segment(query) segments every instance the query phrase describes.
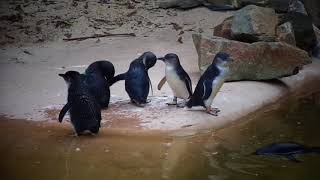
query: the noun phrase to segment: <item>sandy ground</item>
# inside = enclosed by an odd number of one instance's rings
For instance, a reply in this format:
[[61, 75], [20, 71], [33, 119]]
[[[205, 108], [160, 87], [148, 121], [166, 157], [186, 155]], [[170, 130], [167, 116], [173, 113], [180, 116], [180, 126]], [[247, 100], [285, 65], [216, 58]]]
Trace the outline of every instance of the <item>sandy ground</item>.
[[[40, 121], [51, 120], [56, 121], [58, 113], [66, 101], [67, 89], [63, 80], [57, 74], [72, 70], [83, 72], [88, 65], [97, 60], [106, 59], [112, 62], [116, 69], [116, 73], [126, 72], [131, 61], [145, 51], [153, 51], [158, 57], [170, 52], [177, 53], [183, 66], [192, 78], [194, 88], [198, 79], [197, 55], [191, 37], [192, 33], [212, 34], [213, 27], [224, 19], [232, 14], [232, 12], [213, 12], [203, 8], [198, 8], [186, 11], [154, 9], [152, 1], [136, 4], [135, 9], [130, 9], [124, 4], [120, 2], [104, 3], [97, 1], [76, 1], [78, 5], [71, 4], [67, 1], [58, 1], [26, 3], [14, 1], [1, 2], [1, 20], [6, 25], [1, 29], [0, 70], [0, 90], [1, 94], [0, 113], [8, 117]], [[109, 110], [103, 110], [103, 122], [107, 127], [138, 128], [160, 127], [171, 128], [171, 123], [163, 127], [164, 122], [160, 120], [151, 126], [149, 122], [170, 112], [183, 111], [174, 107], [168, 107], [165, 103], [171, 100], [172, 92], [166, 84], [161, 91], [156, 90], [157, 84], [164, 75], [164, 64], [160, 61], [149, 73], [152, 81], [154, 93], [150, 95], [151, 103], [144, 109], [136, 107], [128, 103], [129, 99], [124, 89], [124, 82], [120, 82], [111, 87], [111, 102]], [[68, 37], [88, 36], [105, 32], [118, 33], [135, 33], [137, 37], [115, 37], [66, 42], [61, 39]], [[172, 121], [175, 127], [181, 126], [186, 127], [190, 125], [188, 121], [182, 124]], [[73, 23], [67, 26], [65, 21]], [[109, 22], [100, 23], [101, 19]], [[22, 19], [17, 18], [18, 14], [22, 16]], [[181, 37], [182, 43], [176, 40]]]

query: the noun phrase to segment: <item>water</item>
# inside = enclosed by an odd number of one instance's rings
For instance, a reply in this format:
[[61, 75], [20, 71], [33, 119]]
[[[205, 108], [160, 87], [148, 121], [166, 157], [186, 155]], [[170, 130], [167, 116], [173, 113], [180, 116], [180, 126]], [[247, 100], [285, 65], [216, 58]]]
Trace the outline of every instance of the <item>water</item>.
[[96, 137], [85, 137], [75, 138], [69, 135], [70, 127], [61, 128], [60, 125], [20, 121], [4, 120], [0, 125], [0, 131], [1, 142], [0, 147], [1, 161], [0, 166], [2, 179], [30, 179], [34, 180], [69, 179], [86, 180], [84, 179], [141, 180], [173, 179], [182, 180], [227, 180], [284, 179], [297, 180], [306, 179], [311, 180], [320, 178], [319, 166], [320, 162], [320, 155], [301, 155], [297, 157], [303, 163], [294, 163], [282, 158], [258, 156], [251, 155], [256, 149], [274, 142], [285, 141], [294, 141], [308, 145], [320, 146], [319, 118], [320, 114], [319, 96], [313, 96], [298, 102], [288, 101], [281, 106], [284, 108], [262, 112], [249, 116], [242, 122], [225, 129], [217, 131], [207, 131], [191, 136], [150, 135], [140, 136], [119, 134], [105, 130]]

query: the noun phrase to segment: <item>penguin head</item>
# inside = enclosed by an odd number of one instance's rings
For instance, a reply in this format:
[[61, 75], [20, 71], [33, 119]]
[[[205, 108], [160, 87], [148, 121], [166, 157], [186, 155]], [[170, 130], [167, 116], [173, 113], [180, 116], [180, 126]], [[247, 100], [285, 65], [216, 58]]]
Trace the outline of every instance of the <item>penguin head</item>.
[[170, 53], [168, 54], [167, 54], [163, 57], [158, 58], [158, 60], [162, 60], [166, 65], [173, 65], [175, 66], [180, 65], [179, 57], [175, 54], [174, 53]]
[[214, 64], [220, 66], [228, 66], [230, 62], [234, 61], [233, 60], [228, 53], [220, 52], [218, 53], [217, 53], [212, 62]]
[[149, 51], [148, 52], [144, 52], [138, 59], [142, 59], [143, 63], [145, 66], [147, 70], [154, 66], [156, 64], [157, 58], [155, 54]]
[[106, 79], [110, 79], [114, 77], [115, 71], [115, 69], [113, 65], [110, 61], [104, 60], [98, 60], [100, 61], [96, 61], [89, 65], [87, 69], [85, 70], [85, 74], [96, 73], [98, 73], [105, 77]]
[[69, 71], [64, 74], [59, 74], [59, 76], [63, 77], [63, 78], [68, 85], [70, 85], [72, 82], [73, 81], [79, 78], [80, 77], [80, 73], [76, 71]]

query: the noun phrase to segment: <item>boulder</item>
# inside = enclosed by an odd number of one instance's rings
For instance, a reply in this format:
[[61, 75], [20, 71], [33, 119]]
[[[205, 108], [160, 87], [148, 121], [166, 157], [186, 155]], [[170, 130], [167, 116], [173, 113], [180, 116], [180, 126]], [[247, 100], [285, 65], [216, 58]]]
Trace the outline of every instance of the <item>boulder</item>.
[[316, 44], [316, 36], [313, 27], [313, 23], [311, 17], [302, 13], [298, 12], [289, 12], [279, 17], [279, 23], [282, 24], [286, 22], [290, 22], [292, 25], [294, 33], [296, 44], [296, 46], [310, 53]]
[[206, 70], [207, 66], [211, 64], [214, 56], [220, 51], [229, 53], [234, 60], [230, 66], [231, 71], [231, 75], [228, 81], [247, 80], [265, 80], [279, 78], [296, 74], [302, 66], [311, 62], [310, 58], [306, 52], [288, 44], [279, 42], [258, 42], [250, 44], [218, 37], [207, 37], [197, 34], [193, 34], [192, 36], [199, 58], [198, 63], [201, 73], [202, 73]]
[[315, 26], [313, 26], [314, 30], [317, 40], [317, 44], [313, 50], [312, 55], [317, 58], [320, 59], [320, 30]]
[[320, 32], [319, 28], [317, 28], [314, 24], [313, 27], [317, 40], [320, 41]]
[[284, 42], [294, 46], [296, 46], [295, 38], [294, 33], [294, 31], [291, 23], [289, 22], [287, 22], [278, 26], [276, 31], [277, 37], [277, 41], [282, 42]]
[[232, 39], [238, 40], [244, 42], [269, 41], [274, 41], [276, 33], [276, 27], [278, 23], [278, 17], [274, 9], [255, 6], [256, 5], [249, 5], [235, 12], [231, 27], [231, 31]]
[[313, 19], [313, 23], [319, 28], [320, 28], [320, 1], [318, 0], [304, 0], [304, 5], [308, 13], [312, 18]]

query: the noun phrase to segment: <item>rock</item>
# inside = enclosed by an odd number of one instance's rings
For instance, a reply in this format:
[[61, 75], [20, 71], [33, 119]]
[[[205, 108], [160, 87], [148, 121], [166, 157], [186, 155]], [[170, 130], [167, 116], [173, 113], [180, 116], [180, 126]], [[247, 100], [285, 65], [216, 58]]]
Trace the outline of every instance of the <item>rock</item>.
[[314, 30], [317, 40], [317, 44], [313, 50], [312, 55], [317, 58], [320, 59], [320, 30], [315, 26], [313, 26]]
[[314, 48], [312, 52], [312, 56], [316, 58], [320, 59], [320, 41], [318, 41], [316, 46]]
[[289, 7], [288, 11], [293, 12], [297, 12], [305, 15], [309, 15], [308, 14], [305, 8], [303, 3], [301, 1], [297, 0], [292, 0], [289, 5]]
[[161, 8], [166, 8], [164, 9], [168, 8], [177, 7], [177, 8], [186, 9], [196, 7], [201, 5], [202, 3], [200, 1], [196, 0], [161, 0], [159, 1], [158, 2], [158, 6]]
[[286, 22], [290, 22], [292, 25], [296, 42], [296, 46], [310, 53], [311, 50], [315, 47], [316, 43], [316, 37], [313, 28], [313, 23], [311, 17], [299, 12], [289, 12], [280, 17], [280, 24], [282, 24]]
[[267, 7], [275, 9], [276, 12], [280, 13], [287, 12], [289, 8], [289, 4], [291, 0], [268, 0], [265, 7]]
[[276, 14], [274, 10], [270, 8], [266, 8], [260, 7], [253, 5], [249, 5], [235, 12], [231, 27], [231, 32], [233, 39], [238, 40], [244, 42], [269, 41], [273, 41], [275, 38], [275, 30], [278, 23], [278, 19]]
[[308, 13], [312, 18], [314, 24], [319, 28], [320, 28], [320, 1], [318, 0], [304, 0], [304, 4], [306, 9]]
[[294, 35], [294, 31], [291, 23], [289, 22], [285, 22], [287, 23], [281, 24], [281, 25], [277, 27], [277, 32], [276, 30], [277, 36], [277, 41], [284, 42], [291, 45], [296, 46], [295, 36]]
[[233, 16], [226, 18], [223, 22], [215, 27], [214, 28], [213, 35], [216, 36], [223, 37], [228, 39], [232, 39], [231, 32], [231, 28], [233, 17]]
[[229, 53], [234, 60], [230, 67], [232, 73], [228, 81], [247, 80], [264, 80], [273, 79], [296, 74], [302, 66], [311, 62], [310, 58], [306, 52], [285, 43], [277, 42], [258, 42], [250, 44], [218, 37], [205, 37], [198, 34], [193, 34], [192, 36], [199, 58], [198, 62], [201, 73], [205, 71], [207, 67], [212, 61], [215, 54], [221, 51]]
[[320, 41], [320, 32], [319, 28], [318, 28], [315, 26], [313, 26], [313, 27], [317, 40]]

